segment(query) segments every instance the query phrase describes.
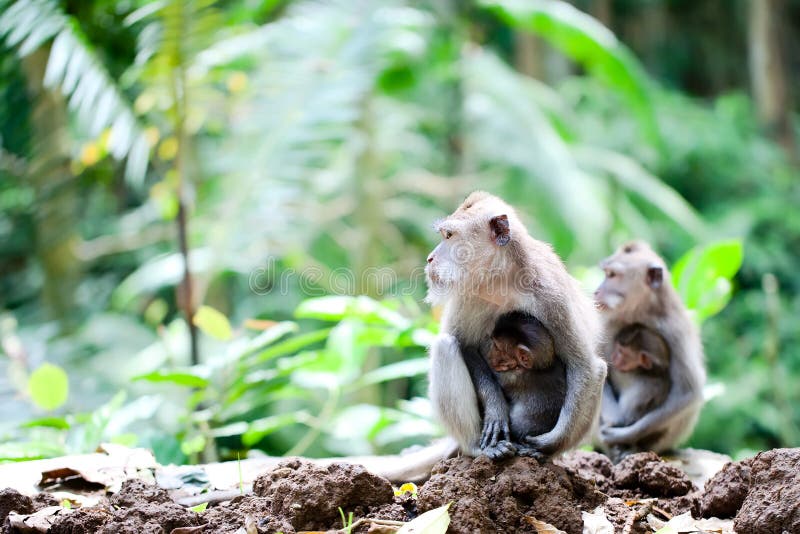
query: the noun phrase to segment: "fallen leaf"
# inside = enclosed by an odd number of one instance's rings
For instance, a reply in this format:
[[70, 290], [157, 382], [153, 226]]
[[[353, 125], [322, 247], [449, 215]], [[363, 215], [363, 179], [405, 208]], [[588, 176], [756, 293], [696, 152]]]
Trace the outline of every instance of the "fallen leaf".
[[77, 490], [92, 491], [105, 489], [112, 481], [109, 477], [105, 476], [98, 471], [81, 471], [68, 467], [62, 467], [41, 472], [41, 479], [39, 483], [42, 488], [57, 484], [63, 487], [67, 487]]
[[397, 533], [400, 527], [391, 526], [387, 525], [382, 525], [374, 523], [371, 523], [367, 531], [368, 534], [393, 534]]
[[733, 525], [733, 520], [729, 519], [724, 520], [715, 518], [707, 519], [694, 519], [689, 512], [676, 516], [666, 522], [660, 520], [651, 514], [647, 518], [648, 525], [658, 534], [677, 534], [687, 532], [704, 532], [724, 534], [734, 534]]
[[73, 509], [67, 509], [60, 506], [50, 506], [41, 509], [33, 514], [18, 514], [15, 512], [10, 512], [7, 519], [10, 531], [17, 532], [24, 534], [31, 533], [44, 533], [48, 532], [57, 519], [66, 514], [72, 513]]
[[448, 503], [447, 505], [431, 510], [419, 516], [410, 522], [405, 524], [398, 530], [398, 534], [445, 534], [450, 523], [450, 519], [448, 509], [452, 503]]
[[529, 516], [523, 516], [523, 520], [525, 521], [536, 529], [537, 534], [567, 534], [563, 531], [546, 522], [540, 521], [533, 517]]
[[613, 524], [608, 519], [603, 508], [598, 506], [593, 512], [582, 512], [583, 525], [583, 534], [614, 534], [615, 530]]

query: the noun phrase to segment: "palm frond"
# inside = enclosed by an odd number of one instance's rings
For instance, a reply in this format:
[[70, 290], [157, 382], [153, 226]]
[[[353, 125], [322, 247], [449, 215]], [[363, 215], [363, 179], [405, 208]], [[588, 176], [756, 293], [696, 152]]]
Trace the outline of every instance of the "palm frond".
[[602, 80], [623, 95], [638, 119], [643, 132], [653, 144], [661, 145], [661, 136], [650, 98], [651, 83], [637, 59], [614, 35], [611, 31], [595, 19], [563, 0], [479, 0], [480, 4], [496, 13], [511, 26], [535, 33], [573, 60], [579, 63], [591, 74]]
[[127, 158], [126, 177], [131, 184], [140, 184], [144, 179], [149, 159], [149, 144], [127, 98], [102, 63], [76, 20], [65, 13], [55, 2], [48, 0], [19, 0], [0, 2], [0, 35], [10, 47], [14, 47], [20, 57], [24, 57], [52, 40], [44, 82], [46, 87], [59, 91], [69, 99], [69, 107], [89, 136], [96, 136], [106, 129], [111, 129], [108, 144], [110, 154], [120, 160]]

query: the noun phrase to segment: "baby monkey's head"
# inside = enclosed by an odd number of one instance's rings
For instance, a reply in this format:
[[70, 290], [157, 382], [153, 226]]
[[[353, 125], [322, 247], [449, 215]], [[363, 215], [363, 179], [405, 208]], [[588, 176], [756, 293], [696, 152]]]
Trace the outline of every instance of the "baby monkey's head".
[[517, 370], [521, 371], [535, 369], [539, 370], [549, 368], [553, 363], [555, 355], [552, 337], [542, 323], [532, 316], [519, 312], [512, 312], [503, 315], [499, 318], [491, 337], [492, 344], [489, 350], [487, 358], [489, 364], [494, 370], [499, 372]]

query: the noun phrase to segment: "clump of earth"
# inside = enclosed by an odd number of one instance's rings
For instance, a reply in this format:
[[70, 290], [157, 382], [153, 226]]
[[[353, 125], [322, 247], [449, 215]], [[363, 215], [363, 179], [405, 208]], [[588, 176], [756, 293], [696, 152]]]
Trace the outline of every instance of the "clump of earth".
[[[421, 513], [450, 503], [450, 532], [537, 532], [536, 525], [544, 522], [570, 534], [583, 532], [582, 512], [591, 512], [600, 506], [617, 531], [650, 532], [644, 518], [647, 513], [668, 517], [688, 512], [697, 517], [733, 518], [737, 534], [800, 532], [800, 449], [775, 449], [740, 462], [729, 463], [700, 491], [681, 470], [652, 453], [632, 454], [614, 466], [603, 454], [577, 451], [542, 466], [535, 459], [518, 457], [495, 463], [484, 457], [475, 458], [457, 457], [437, 463], [428, 481], [421, 485], [415, 499], [408, 494], [396, 495], [390, 482], [358, 465], [337, 463], [322, 467], [301, 459], [287, 459], [255, 480], [253, 492], [196, 512], [175, 503], [165, 490], [139, 480], [126, 480], [120, 491], [93, 507], [85, 507], [55, 516], [49, 531], [54, 534], [115, 533], [286, 533], [342, 529], [341, 510], [357, 519], [372, 518], [379, 522], [361, 521], [353, 532], [388, 532], [392, 521], [409, 521]], [[0, 491], [0, 519], [3, 534], [23, 531], [10, 525], [10, 517], [19, 514], [31, 514], [58, 503], [46, 493], [30, 498], [8, 489]]]

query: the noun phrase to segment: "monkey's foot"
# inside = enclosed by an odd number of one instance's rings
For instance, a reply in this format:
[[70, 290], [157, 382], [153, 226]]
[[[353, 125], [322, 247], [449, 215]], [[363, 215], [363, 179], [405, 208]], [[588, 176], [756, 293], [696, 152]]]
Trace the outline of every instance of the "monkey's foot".
[[489, 446], [482, 449], [482, 453], [494, 461], [496, 461], [513, 456], [517, 450], [514, 444], [513, 445], [510, 441], [502, 440], [497, 442], [495, 446]]
[[544, 463], [548, 460], [550, 456], [540, 450], [530, 446], [522, 444], [515, 444], [517, 450], [517, 454], [521, 456], [530, 457], [536, 459], [540, 464]]

